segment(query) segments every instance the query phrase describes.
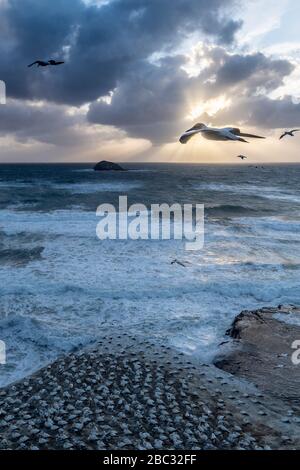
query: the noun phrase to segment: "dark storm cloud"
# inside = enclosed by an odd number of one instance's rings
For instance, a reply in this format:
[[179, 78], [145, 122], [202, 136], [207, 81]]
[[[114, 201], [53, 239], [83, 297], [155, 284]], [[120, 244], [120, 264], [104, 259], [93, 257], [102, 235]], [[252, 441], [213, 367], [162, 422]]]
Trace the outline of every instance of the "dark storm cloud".
[[225, 111], [219, 113], [214, 119], [215, 123], [220, 124], [225, 122], [233, 122], [234, 118], [237, 122], [246, 123], [251, 126], [267, 128], [289, 128], [297, 126], [300, 126], [300, 103], [294, 103], [290, 96], [286, 96], [281, 99], [276, 100], [263, 96], [249, 97], [242, 98]]
[[80, 137], [75, 127], [83, 123], [81, 116], [73, 116], [69, 115], [64, 107], [55, 105], [47, 104], [40, 106], [33, 106], [27, 103], [22, 102], [18, 100], [9, 100], [6, 106], [0, 106], [0, 135], [4, 136], [13, 135], [18, 142], [25, 142], [33, 140], [49, 144], [64, 145], [75, 145]]
[[181, 67], [186, 60], [181, 56], [170, 58], [162, 59], [159, 65], [142, 62], [135, 70], [128, 73], [115, 91], [110, 104], [103, 102], [95, 102], [91, 105], [87, 118], [92, 123], [111, 125], [124, 129], [130, 136], [145, 138], [157, 143], [161, 143], [173, 138], [180, 131], [180, 126], [184, 125], [184, 117], [183, 112], [186, 101], [186, 94], [190, 85], [190, 81], [186, 73]]
[[223, 63], [217, 71], [216, 73], [217, 79], [217, 84], [220, 86], [226, 87], [244, 82], [243, 85], [247, 87], [247, 89], [256, 89], [257, 87], [261, 87], [268, 91], [276, 88], [282, 84], [282, 78], [290, 74], [294, 67], [286, 60], [277, 60], [271, 59], [260, 53], [241, 55], [239, 54], [229, 55], [224, 52]]
[[[222, 95], [232, 100], [232, 105], [213, 116], [205, 114], [196, 119], [219, 124], [246, 124], [271, 128], [300, 125], [300, 108], [289, 97], [274, 101], [263, 95], [279, 87], [294, 68], [289, 62], [268, 57], [261, 53], [243, 54], [232, 53], [232, 40], [241, 23], [227, 16], [224, 7], [235, 5], [237, 0], [113, 0], [99, 7], [84, 4], [82, 0], [7, 0], [6, 4], [0, 3], [0, 79], [6, 80], [8, 96], [12, 98], [5, 108], [0, 109], [0, 134], [5, 135], [13, 134], [18, 141], [34, 140], [57, 145], [75, 145], [86, 136], [82, 129], [93, 124], [107, 125], [126, 131], [130, 137], [146, 138], [155, 143], [164, 143], [177, 140], [178, 134], [192, 123], [185, 119], [193, 106]], [[206, 58], [206, 67], [196, 76], [189, 76], [183, 68], [187, 64], [189, 49], [182, 56], [174, 53], [187, 37], [197, 38], [198, 34], [223, 45], [203, 45], [195, 64]], [[37, 59], [66, 59], [62, 67], [41, 69], [27, 68], [27, 64]], [[86, 120], [82, 114], [72, 116], [67, 112], [66, 105], [79, 105], [92, 102]], [[39, 107], [31, 106], [23, 100], [42, 100], [47, 103]], [[113, 92], [111, 104], [98, 99]]]
[[28, 64], [37, 59], [45, 59], [63, 55], [63, 48], [71, 42], [75, 31], [75, 26], [84, 10], [80, 0], [67, 1], [63, 0], [46, 1], [28, 0], [10, 0], [2, 6], [0, 12], [1, 17], [0, 42], [1, 61], [0, 68], [0, 77], [7, 83], [7, 92], [10, 97], [23, 98], [41, 98], [43, 89], [47, 95], [52, 87], [51, 83], [52, 73], [41, 73], [31, 69], [27, 69]]
[[[188, 35], [200, 31], [225, 43], [231, 43], [240, 23], [231, 19], [227, 19], [222, 12], [226, 6], [233, 4], [235, 0], [175, 0], [114, 0], [100, 7], [86, 5], [80, 0], [8, 0], [8, 5], [1, 8], [2, 26], [0, 34], [1, 48], [0, 76], [7, 84], [9, 97], [43, 99], [76, 105], [92, 101], [114, 89], [126, 73], [155, 52], [171, 48]], [[59, 58], [66, 56], [67, 64], [59, 69], [26, 69], [26, 65], [36, 59]]]

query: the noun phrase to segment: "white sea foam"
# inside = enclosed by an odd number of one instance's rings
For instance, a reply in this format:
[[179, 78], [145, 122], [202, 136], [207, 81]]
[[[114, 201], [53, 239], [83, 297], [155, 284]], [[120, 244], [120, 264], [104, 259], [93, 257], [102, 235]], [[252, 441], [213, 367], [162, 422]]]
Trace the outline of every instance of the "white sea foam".
[[67, 191], [72, 193], [79, 194], [99, 192], [125, 192], [130, 191], [137, 188], [141, 186], [141, 183], [133, 181], [132, 182], [112, 181], [106, 182], [102, 181], [92, 182], [70, 183], [63, 183], [59, 184], [53, 183], [45, 183], [38, 181], [18, 182], [14, 182], [0, 181], [0, 188], [17, 189], [27, 189], [34, 187], [40, 190], [51, 191], [51, 190], [60, 191]]
[[300, 203], [300, 190], [297, 194], [294, 189], [293, 192], [287, 188], [285, 189], [279, 188], [275, 186], [268, 186], [253, 184], [237, 184], [207, 183], [203, 182], [194, 186], [196, 189], [208, 191], [224, 192], [228, 192], [233, 194], [246, 195], [250, 195], [263, 198], [274, 200], [279, 200]]
[[[279, 313], [274, 315], [275, 318], [278, 319], [278, 320], [291, 325], [300, 326], [300, 315], [289, 315], [281, 313]], [[296, 338], [299, 339], [300, 339], [300, 338]]]
[[126, 192], [138, 188], [142, 185], [138, 182], [123, 182], [117, 181], [115, 182], [108, 182], [80, 183], [62, 184], [52, 185], [53, 189], [58, 190], [64, 190], [69, 191], [76, 194], [86, 193], [103, 192]]
[[[75, 210], [58, 211], [47, 213], [6, 211], [0, 211], [0, 226], [7, 236], [38, 235], [44, 247], [41, 259], [36, 259], [22, 268], [3, 266], [0, 275], [0, 339], [7, 340], [9, 364], [1, 369], [0, 384], [8, 383], [36, 369], [63, 352], [101, 337], [106, 331], [117, 330], [141, 332], [158, 341], [168, 342], [189, 353], [198, 355], [203, 360], [211, 360], [233, 318], [243, 309], [278, 303], [300, 303], [298, 276], [290, 267], [299, 258], [299, 223], [277, 218], [236, 218], [233, 225], [225, 221], [206, 222], [205, 250], [187, 253], [184, 241], [118, 240], [99, 241], [96, 236], [97, 217], [95, 213]], [[183, 261], [186, 267], [170, 263], [175, 258]]]

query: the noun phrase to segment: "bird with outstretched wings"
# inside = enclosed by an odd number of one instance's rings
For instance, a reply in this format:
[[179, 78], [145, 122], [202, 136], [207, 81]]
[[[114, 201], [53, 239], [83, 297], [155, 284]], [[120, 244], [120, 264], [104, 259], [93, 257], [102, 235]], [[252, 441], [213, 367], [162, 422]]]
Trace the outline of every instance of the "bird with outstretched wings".
[[60, 65], [64, 64], [64, 62], [62, 61], [57, 61], [52, 59], [48, 61], [44, 61], [38, 60], [28, 65], [28, 67], [33, 67], [31, 66], [37, 65], [37, 67], [57, 66]]
[[300, 129], [294, 129], [290, 131], [286, 131], [280, 136], [279, 140], [283, 139], [284, 137], [290, 135], [288, 136], [294, 137], [294, 133], [300, 131]]
[[243, 137], [262, 139], [266, 138], [264, 137], [253, 134], [241, 132], [239, 128], [228, 127], [222, 128], [217, 128], [209, 127], [202, 123], [197, 123], [191, 128], [186, 131], [181, 135], [179, 140], [182, 144], [186, 144], [195, 134], [200, 133], [205, 138], [209, 140], [228, 141], [234, 141], [247, 142]]

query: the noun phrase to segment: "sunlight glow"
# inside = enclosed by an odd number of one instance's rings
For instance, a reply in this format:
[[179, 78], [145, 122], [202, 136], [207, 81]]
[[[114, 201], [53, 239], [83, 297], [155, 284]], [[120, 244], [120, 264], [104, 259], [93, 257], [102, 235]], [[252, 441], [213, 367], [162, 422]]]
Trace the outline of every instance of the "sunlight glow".
[[209, 115], [209, 116], [213, 116], [218, 112], [226, 108], [231, 105], [231, 100], [223, 95], [220, 96], [209, 100], [208, 101], [199, 103], [193, 107], [188, 116], [191, 119], [195, 119], [205, 113]]
[[[209, 67], [212, 63], [212, 60], [207, 56], [208, 51], [212, 48], [208, 46], [201, 42], [197, 42], [197, 45], [192, 45], [196, 38], [190, 37], [184, 44], [184, 49], [180, 52], [186, 56], [187, 61], [181, 68], [187, 73], [189, 77], [196, 77], [205, 69]], [[187, 50], [191, 51], [187, 54], [186, 52]]]

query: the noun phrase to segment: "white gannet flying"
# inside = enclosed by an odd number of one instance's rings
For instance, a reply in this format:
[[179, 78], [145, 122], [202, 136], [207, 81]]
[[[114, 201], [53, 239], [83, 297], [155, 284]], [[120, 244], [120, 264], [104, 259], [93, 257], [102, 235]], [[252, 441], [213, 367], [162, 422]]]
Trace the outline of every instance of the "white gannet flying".
[[294, 133], [300, 131], [300, 129], [294, 129], [290, 131], [286, 131], [280, 136], [279, 140], [280, 140], [286, 136], [288, 135], [292, 137], [294, 137]]
[[187, 143], [196, 133], [201, 133], [203, 137], [210, 140], [235, 141], [248, 142], [241, 137], [257, 138], [263, 139], [266, 137], [263, 137], [247, 133], [243, 133], [237, 128], [228, 127], [224, 128], [214, 128], [208, 127], [202, 123], [198, 123], [183, 133], [179, 140], [183, 144]]

